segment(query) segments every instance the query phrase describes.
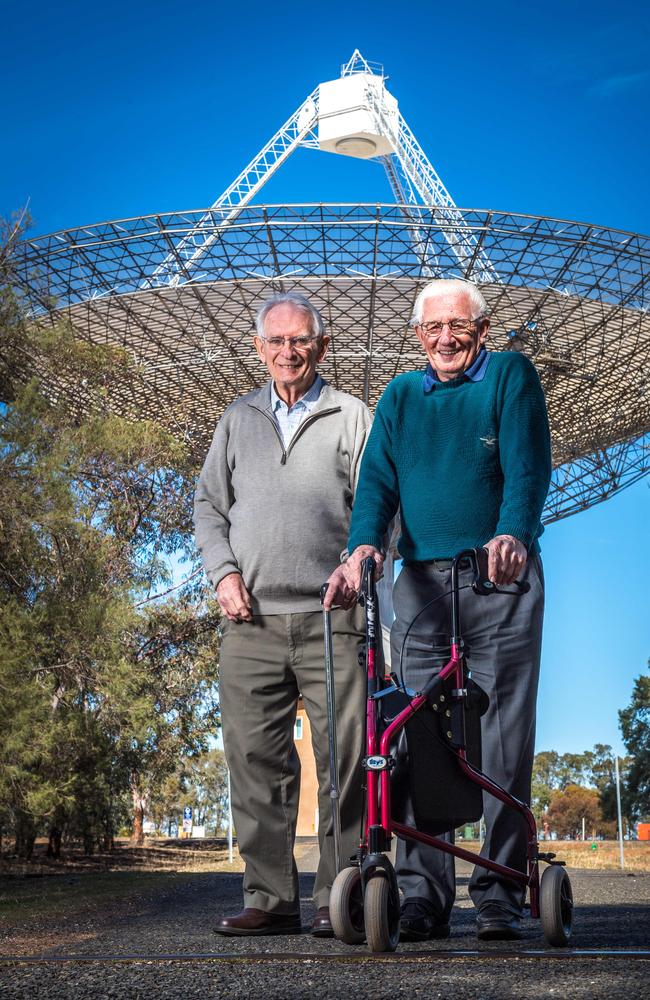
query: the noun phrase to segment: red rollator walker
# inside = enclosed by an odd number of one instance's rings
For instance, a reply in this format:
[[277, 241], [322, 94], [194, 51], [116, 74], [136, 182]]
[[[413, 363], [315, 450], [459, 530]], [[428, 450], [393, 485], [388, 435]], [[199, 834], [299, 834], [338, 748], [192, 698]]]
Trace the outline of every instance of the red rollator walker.
[[[501, 590], [488, 580], [486, 549], [470, 549], [457, 554], [451, 565], [451, 591], [451, 618], [450, 657], [442, 668], [432, 674], [420, 692], [409, 691], [395, 672], [386, 678], [377, 671], [378, 623], [374, 559], [365, 560], [358, 602], [364, 607], [366, 622], [365, 666], [367, 674], [367, 698], [362, 785], [364, 809], [358, 850], [353, 858], [341, 859], [336, 713], [330, 613], [324, 610], [325, 651], [332, 816], [337, 874], [332, 887], [329, 906], [334, 935], [347, 945], [366, 943], [372, 952], [395, 951], [400, 936], [400, 901], [395, 871], [389, 857], [393, 835], [420, 842], [504, 876], [528, 889], [531, 917], [540, 919], [545, 940], [552, 946], [565, 947], [570, 939], [573, 913], [572, 889], [563, 864], [553, 854], [539, 852], [536, 823], [529, 806], [508, 793], [481, 770], [480, 716], [485, 710], [488, 698], [471, 679], [464, 655], [459, 603], [459, 569], [470, 565], [474, 574], [472, 589], [479, 599], [498, 599], [498, 593], [516, 598], [527, 591], [527, 584], [517, 584], [516, 590]], [[527, 831], [527, 871], [515, 870], [442, 839], [440, 834], [481, 817], [483, 792], [494, 796], [519, 813]], [[411, 800], [406, 816], [398, 815], [405, 787]], [[540, 861], [547, 864], [540, 877]]]

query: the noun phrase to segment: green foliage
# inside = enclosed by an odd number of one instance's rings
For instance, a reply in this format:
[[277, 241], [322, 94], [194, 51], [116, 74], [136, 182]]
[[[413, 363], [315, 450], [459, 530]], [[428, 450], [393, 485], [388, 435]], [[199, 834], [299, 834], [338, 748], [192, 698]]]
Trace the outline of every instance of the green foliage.
[[187, 780], [189, 795], [189, 804], [193, 806], [196, 824], [207, 826], [209, 831], [215, 835], [222, 833], [227, 820], [227, 767], [224, 751], [214, 748], [192, 762], [188, 772]]
[[[54, 854], [60, 849], [62, 836], [82, 837], [89, 851], [99, 836], [108, 843], [124, 818], [125, 794], [141, 807], [183, 758], [202, 752], [219, 722], [214, 703], [218, 656], [218, 609], [195, 584], [180, 589], [166, 602], [147, 600], [170, 581], [168, 556], [184, 557], [191, 572], [197, 563], [192, 543], [191, 504], [196, 470], [182, 443], [151, 422], [130, 422], [107, 411], [107, 400], [116, 369], [133, 364], [117, 350], [77, 343], [65, 327], [28, 325], [6, 280], [0, 289], [0, 681], [0, 825], [14, 833], [18, 852], [28, 857], [37, 833], [48, 832]], [[78, 404], [57, 404], [56, 385], [80, 385]], [[34, 372], [47, 373], [48, 396]]]
[[159, 787], [150, 802], [148, 813], [155, 823], [160, 833], [170, 835], [173, 826], [180, 830], [182, 826], [183, 808], [188, 805], [193, 808], [193, 820], [195, 825], [205, 826], [208, 835], [217, 836], [223, 833], [227, 811], [227, 767], [223, 751], [217, 748], [211, 749], [191, 759], [183, 761], [176, 770]]
[[624, 742], [630, 758], [630, 765], [626, 776], [624, 798], [627, 815], [637, 819], [650, 818], [650, 675], [641, 675], [636, 679], [630, 704], [623, 710], [619, 711], [619, 722]]
[[553, 793], [547, 815], [547, 819], [550, 826], [560, 837], [580, 838], [583, 818], [585, 819], [586, 832], [590, 837], [599, 832], [599, 825], [601, 821], [600, 799], [598, 793], [595, 789], [588, 789], [575, 784], [568, 784], [563, 790], [559, 790]]
[[555, 751], [542, 751], [534, 757], [532, 784], [532, 800], [534, 813], [540, 818], [548, 807], [555, 791], [563, 790], [572, 785], [593, 786], [601, 793], [613, 780], [613, 764], [612, 749], [609, 745], [597, 744], [592, 751], [586, 751], [581, 754], [559, 754]]
[[[560, 755], [555, 751], [544, 751], [537, 754], [534, 759], [532, 781], [532, 807], [539, 824], [548, 823], [549, 819], [547, 812], [556, 793], [574, 786], [595, 790], [598, 796], [602, 822], [615, 821], [617, 814], [613, 747], [606, 744], [596, 744], [592, 750], [579, 754]], [[624, 786], [627, 781], [632, 759], [620, 759], [621, 779]], [[624, 808], [625, 816], [632, 822], [632, 813]]]
[[558, 773], [559, 769], [559, 754], [555, 751], [544, 751], [535, 755], [533, 766], [531, 789], [531, 799], [533, 810], [538, 818], [548, 809], [554, 789], [559, 787]]

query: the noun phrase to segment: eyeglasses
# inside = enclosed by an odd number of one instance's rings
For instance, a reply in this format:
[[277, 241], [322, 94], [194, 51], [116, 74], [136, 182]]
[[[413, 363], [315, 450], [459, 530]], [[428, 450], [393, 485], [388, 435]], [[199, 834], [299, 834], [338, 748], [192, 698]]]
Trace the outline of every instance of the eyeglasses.
[[427, 338], [438, 338], [446, 325], [451, 333], [463, 335], [472, 332], [480, 320], [480, 316], [478, 319], [470, 321], [465, 319], [455, 318], [447, 322], [434, 321], [426, 323], [419, 324], [419, 328]]
[[316, 338], [312, 336], [299, 336], [297, 337], [284, 337], [259, 338], [266, 344], [273, 349], [281, 349], [285, 343], [289, 345], [291, 349], [304, 349], [308, 348]]

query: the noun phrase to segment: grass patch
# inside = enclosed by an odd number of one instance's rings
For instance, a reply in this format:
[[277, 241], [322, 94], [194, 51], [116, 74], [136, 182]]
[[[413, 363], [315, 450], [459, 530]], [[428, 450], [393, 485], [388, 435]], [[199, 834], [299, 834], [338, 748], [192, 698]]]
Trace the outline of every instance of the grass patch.
[[103, 873], [91, 872], [78, 875], [53, 878], [22, 878], [0, 879], [0, 927], [10, 926], [20, 921], [94, 912], [98, 910], [105, 911], [111, 904], [130, 899], [144, 898], [152, 891], [174, 889], [191, 878], [190, 874], [178, 874], [174, 872], [135, 872], [118, 871]]
[[[618, 841], [566, 841], [544, 842], [541, 849], [556, 852], [560, 860], [566, 860], [568, 866], [576, 868], [603, 870], [621, 870], [620, 861], [620, 849]], [[625, 870], [644, 872], [650, 872], [650, 842], [642, 841], [624, 841]], [[596, 843], [595, 850], [591, 844]]]
[[[613, 870], [621, 871], [620, 862], [620, 850], [618, 841], [557, 841], [540, 841], [540, 852], [555, 853], [558, 860], [565, 860], [568, 868], [598, 870]], [[642, 841], [624, 841], [625, 870], [632, 872], [650, 872], [650, 842]], [[478, 851], [480, 844], [476, 841], [460, 841], [460, 845], [472, 851]], [[596, 843], [596, 849], [592, 848], [592, 843]]]

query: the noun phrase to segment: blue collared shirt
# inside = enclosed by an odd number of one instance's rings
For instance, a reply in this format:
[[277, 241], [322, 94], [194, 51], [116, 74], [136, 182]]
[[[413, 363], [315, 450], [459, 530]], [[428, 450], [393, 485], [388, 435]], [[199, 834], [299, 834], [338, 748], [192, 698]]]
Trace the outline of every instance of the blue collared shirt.
[[[492, 354], [482, 347], [474, 361], [463, 374], [463, 376], [475, 382], [481, 381], [484, 377]], [[432, 391], [441, 381], [429, 362], [423, 377], [423, 389], [425, 393]]]
[[301, 423], [317, 403], [324, 384], [322, 377], [318, 373], [314, 382], [305, 395], [290, 407], [277, 395], [273, 382], [271, 388], [271, 405], [275, 421], [281, 434], [285, 449], [289, 446], [291, 440]]

